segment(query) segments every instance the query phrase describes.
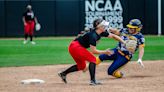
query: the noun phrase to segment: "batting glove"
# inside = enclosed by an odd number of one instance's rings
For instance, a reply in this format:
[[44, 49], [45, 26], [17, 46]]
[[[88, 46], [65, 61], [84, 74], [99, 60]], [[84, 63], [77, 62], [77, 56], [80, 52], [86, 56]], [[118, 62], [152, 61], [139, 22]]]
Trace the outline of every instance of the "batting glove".
[[144, 65], [141, 59], [138, 59], [137, 63], [140, 65], [141, 65], [142, 68], [144, 68]]

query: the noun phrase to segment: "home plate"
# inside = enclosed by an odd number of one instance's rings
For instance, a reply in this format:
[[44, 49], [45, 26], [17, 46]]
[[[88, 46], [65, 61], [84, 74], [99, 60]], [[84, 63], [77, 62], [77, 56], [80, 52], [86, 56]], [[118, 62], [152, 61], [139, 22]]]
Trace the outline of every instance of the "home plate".
[[40, 79], [25, 79], [27, 80], [23, 80], [22, 79], [21, 84], [40, 84], [45, 83], [45, 81]]

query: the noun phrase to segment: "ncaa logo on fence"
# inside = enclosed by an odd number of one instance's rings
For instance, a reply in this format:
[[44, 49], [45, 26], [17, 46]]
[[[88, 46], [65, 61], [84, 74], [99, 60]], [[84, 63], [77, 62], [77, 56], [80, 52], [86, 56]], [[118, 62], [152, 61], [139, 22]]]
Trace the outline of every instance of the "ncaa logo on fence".
[[121, 5], [121, 4], [120, 0], [116, 0], [114, 4], [114, 6], [112, 6], [112, 4], [110, 0], [105, 0], [107, 1], [101, 0], [85, 0], [85, 27], [90, 27], [88, 28], [92, 27], [92, 24], [93, 20], [97, 19], [98, 18], [105, 18], [105, 20], [106, 20], [110, 23], [110, 27], [119, 28], [123, 28], [123, 16], [122, 18], [123, 9]]

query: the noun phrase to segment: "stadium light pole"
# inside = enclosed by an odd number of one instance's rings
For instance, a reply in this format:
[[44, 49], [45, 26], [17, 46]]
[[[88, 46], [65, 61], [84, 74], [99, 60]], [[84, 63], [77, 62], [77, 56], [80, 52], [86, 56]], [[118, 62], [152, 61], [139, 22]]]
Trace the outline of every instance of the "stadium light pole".
[[161, 34], [161, 0], [158, 0], [158, 36], [162, 35]]

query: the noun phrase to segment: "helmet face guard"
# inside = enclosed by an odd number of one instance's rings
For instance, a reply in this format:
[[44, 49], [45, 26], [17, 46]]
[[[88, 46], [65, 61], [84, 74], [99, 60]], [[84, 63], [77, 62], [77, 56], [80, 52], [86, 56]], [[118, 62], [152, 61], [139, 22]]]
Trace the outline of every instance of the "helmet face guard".
[[140, 20], [138, 19], [134, 19], [130, 20], [130, 21], [128, 25], [125, 25], [129, 28], [135, 28], [137, 32], [138, 31], [141, 31], [143, 25], [142, 25]]

